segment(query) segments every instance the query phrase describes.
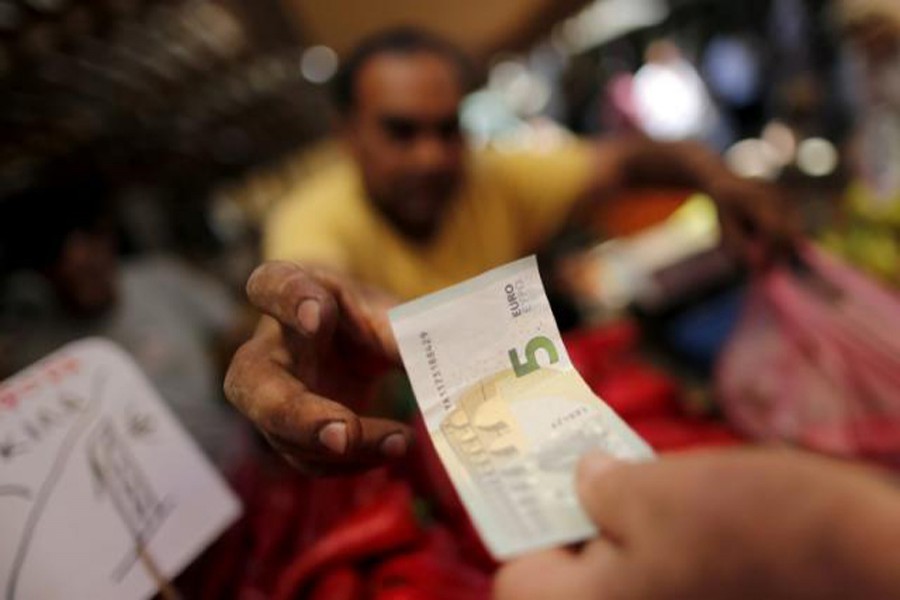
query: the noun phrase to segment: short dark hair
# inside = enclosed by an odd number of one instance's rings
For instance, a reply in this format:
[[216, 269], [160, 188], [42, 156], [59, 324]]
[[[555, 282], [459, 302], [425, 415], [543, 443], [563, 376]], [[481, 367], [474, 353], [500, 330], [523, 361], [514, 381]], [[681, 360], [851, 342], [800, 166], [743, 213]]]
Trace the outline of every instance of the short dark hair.
[[96, 173], [74, 172], [65, 168], [50, 168], [40, 173], [31, 185], [0, 198], [0, 273], [16, 269], [43, 269], [49, 267], [58, 259], [66, 239], [72, 233], [78, 231], [88, 232], [95, 231], [112, 219], [113, 213], [109, 188], [103, 178]]
[[366, 38], [358, 44], [343, 63], [334, 81], [333, 90], [333, 99], [336, 107], [343, 114], [348, 114], [357, 104], [357, 80], [363, 67], [376, 57], [387, 54], [400, 55], [408, 55], [420, 53], [430, 53], [444, 58], [455, 67], [463, 90], [468, 91], [471, 86], [473, 69], [468, 57], [454, 44], [443, 38], [420, 28], [409, 26], [402, 26], [381, 31]]

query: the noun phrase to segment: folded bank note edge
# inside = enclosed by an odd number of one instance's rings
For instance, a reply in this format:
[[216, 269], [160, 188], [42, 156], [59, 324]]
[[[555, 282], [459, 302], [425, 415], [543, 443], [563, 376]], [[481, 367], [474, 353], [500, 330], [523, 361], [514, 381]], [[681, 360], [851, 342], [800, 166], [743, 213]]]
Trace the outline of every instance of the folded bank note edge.
[[435, 307], [445, 303], [451, 299], [460, 297], [485, 287], [485, 285], [507, 279], [515, 274], [533, 268], [537, 269], [536, 257], [532, 255], [486, 272], [473, 278], [403, 304], [394, 308], [389, 311], [389, 319], [396, 327], [396, 322], [407, 317]]

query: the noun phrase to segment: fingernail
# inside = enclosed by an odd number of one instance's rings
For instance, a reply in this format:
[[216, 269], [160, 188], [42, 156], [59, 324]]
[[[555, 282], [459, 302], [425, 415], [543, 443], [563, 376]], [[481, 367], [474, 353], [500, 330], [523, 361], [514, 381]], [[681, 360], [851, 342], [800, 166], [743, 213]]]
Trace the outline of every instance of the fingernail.
[[601, 477], [621, 463], [619, 461], [603, 451], [595, 450], [588, 453], [582, 457], [579, 463], [577, 476], [580, 481], [592, 481]]
[[400, 433], [393, 433], [386, 437], [380, 444], [381, 452], [388, 457], [397, 458], [402, 456], [406, 453], [407, 447], [407, 442], [405, 436]]
[[307, 299], [300, 303], [297, 311], [297, 315], [300, 325], [307, 334], [315, 334], [319, 328], [321, 316], [321, 307], [319, 301], [314, 299]]
[[348, 444], [347, 425], [343, 422], [333, 422], [324, 426], [319, 432], [318, 439], [321, 444], [336, 454], [342, 455], [346, 452]]

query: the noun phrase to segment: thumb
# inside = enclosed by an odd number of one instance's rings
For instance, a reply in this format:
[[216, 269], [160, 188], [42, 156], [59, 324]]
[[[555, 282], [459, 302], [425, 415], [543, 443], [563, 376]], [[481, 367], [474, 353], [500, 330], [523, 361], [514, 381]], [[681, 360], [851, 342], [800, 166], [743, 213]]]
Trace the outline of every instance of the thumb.
[[601, 451], [594, 451], [583, 456], [578, 465], [576, 476], [576, 489], [581, 505], [591, 520], [598, 528], [602, 535], [614, 542], [621, 542], [626, 534], [629, 507], [635, 499], [635, 479], [633, 473], [637, 467], [616, 459]]

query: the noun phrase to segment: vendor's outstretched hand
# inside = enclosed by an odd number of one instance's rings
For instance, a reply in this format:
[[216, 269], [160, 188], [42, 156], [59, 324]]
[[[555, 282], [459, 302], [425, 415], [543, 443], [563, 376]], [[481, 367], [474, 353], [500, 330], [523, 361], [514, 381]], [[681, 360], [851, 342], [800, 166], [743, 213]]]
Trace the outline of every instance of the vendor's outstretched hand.
[[387, 318], [388, 299], [335, 273], [284, 262], [270, 262], [258, 267], [246, 284], [250, 301], [264, 315], [253, 337], [236, 352], [226, 376], [225, 391], [229, 400], [254, 423], [275, 448], [299, 469], [312, 473], [336, 473], [368, 466], [404, 455], [412, 439], [409, 427], [396, 421], [357, 415], [352, 407], [363, 404], [383, 370], [398, 360], [397, 348]]
[[496, 600], [679, 600], [793, 599], [900, 598], [900, 576], [892, 550], [900, 540], [900, 493], [875, 472], [791, 451], [700, 452], [638, 465], [625, 465], [595, 454], [583, 460], [578, 473], [578, 489], [582, 504], [603, 535], [578, 551], [556, 550], [534, 554], [505, 565], [497, 577]]

